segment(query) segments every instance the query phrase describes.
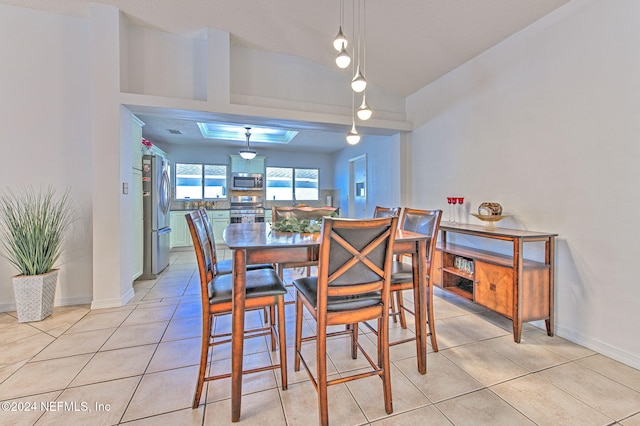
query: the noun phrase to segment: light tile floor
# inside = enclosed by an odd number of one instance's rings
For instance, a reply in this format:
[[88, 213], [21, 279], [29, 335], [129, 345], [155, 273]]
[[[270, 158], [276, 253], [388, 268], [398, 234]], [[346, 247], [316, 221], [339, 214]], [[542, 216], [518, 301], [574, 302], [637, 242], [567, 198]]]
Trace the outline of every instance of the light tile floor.
[[[173, 252], [170, 267], [156, 280], [135, 282], [135, 298], [122, 308], [91, 310], [86, 306], [58, 307], [50, 318], [34, 323], [17, 323], [14, 313], [0, 313], [0, 425], [158, 425], [221, 425], [230, 423], [230, 387], [228, 379], [205, 384], [205, 403], [193, 411], [190, 406], [196, 379], [200, 340], [199, 282], [192, 251]], [[538, 328], [526, 324], [521, 344], [513, 343], [510, 321], [458, 297], [436, 290], [435, 311], [439, 352], [428, 353], [428, 374], [420, 375], [416, 369], [415, 344], [409, 343], [391, 348], [394, 414], [388, 416], [383, 409], [381, 381], [375, 377], [329, 387], [330, 423], [337, 425], [610, 425], [640, 425], [640, 372], [559, 337], [550, 338]], [[293, 372], [293, 305], [287, 305], [289, 390], [281, 391], [279, 370], [244, 377], [241, 425], [305, 425], [317, 423], [316, 393], [304, 372]], [[333, 377], [365, 367], [362, 357], [352, 361], [344, 337], [329, 341], [328, 373]], [[274, 356], [263, 337], [246, 343], [245, 364], [260, 364]], [[214, 368], [229, 369], [229, 348], [221, 347], [213, 356]], [[392, 338], [412, 333], [392, 324]], [[372, 335], [363, 333], [362, 343], [374, 350]], [[261, 322], [260, 313], [247, 313], [247, 323]], [[313, 366], [313, 343], [302, 347]], [[229, 327], [228, 318], [223, 318], [216, 327]], [[305, 333], [312, 332], [312, 322], [307, 318]], [[219, 255], [229, 257], [228, 250], [219, 250]]]

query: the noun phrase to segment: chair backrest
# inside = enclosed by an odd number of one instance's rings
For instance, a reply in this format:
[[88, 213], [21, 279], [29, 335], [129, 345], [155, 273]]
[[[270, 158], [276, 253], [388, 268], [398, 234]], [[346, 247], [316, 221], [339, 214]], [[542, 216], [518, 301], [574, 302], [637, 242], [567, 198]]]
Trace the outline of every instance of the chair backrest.
[[203, 297], [203, 305], [205, 302], [204, 295], [207, 295], [206, 303], [208, 304], [210, 293], [208, 284], [212, 281], [215, 275], [215, 260], [211, 254], [211, 245], [203, 218], [199, 211], [194, 211], [185, 215], [193, 242], [199, 271], [201, 287], [201, 294]]
[[326, 310], [327, 297], [338, 296], [373, 294], [380, 302], [384, 306], [388, 305], [393, 247], [398, 220], [397, 215], [393, 217], [366, 219], [351, 219], [323, 217], [318, 269], [318, 311]]
[[287, 218], [305, 219], [321, 221], [324, 216], [330, 216], [338, 209], [335, 207], [321, 207], [317, 208], [311, 207], [280, 207], [272, 206], [272, 221], [277, 222]]
[[205, 226], [205, 230], [207, 234], [209, 241], [211, 257], [214, 265], [214, 271], [217, 275], [217, 266], [216, 268], [217, 260], [217, 256], [215, 242], [212, 225], [207, 213], [206, 209], [203, 207], [199, 207], [198, 210], [201, 216]]
[[404, 208], [400, 224], [400, 228], [429, 236], [427, 251], [427, 261], [430, 262], [434, 255], [440, 223], [442, 215], [442, 210], [424, 210]]
[[398, 207], [388, 207], [376, 206], [374, 210], [374, 212], [373, 217], [376, 218], [392, 216], [398, 216], [400, 212], [400, 208]]

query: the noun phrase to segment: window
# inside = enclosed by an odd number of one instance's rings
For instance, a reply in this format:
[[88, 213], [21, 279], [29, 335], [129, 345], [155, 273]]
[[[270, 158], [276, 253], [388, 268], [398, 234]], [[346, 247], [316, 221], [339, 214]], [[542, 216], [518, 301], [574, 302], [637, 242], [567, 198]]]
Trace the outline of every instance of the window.
[[266, 167], [266, 196], [268, 200], [319, 200], [319, 169], [290, 168], [274, 167]]
[[222, 198], [226, 197], [227, 165], [193, 164], [176, 163], [176, 168], [175, 172], [176, 178], [176, 199], [203, 199]]

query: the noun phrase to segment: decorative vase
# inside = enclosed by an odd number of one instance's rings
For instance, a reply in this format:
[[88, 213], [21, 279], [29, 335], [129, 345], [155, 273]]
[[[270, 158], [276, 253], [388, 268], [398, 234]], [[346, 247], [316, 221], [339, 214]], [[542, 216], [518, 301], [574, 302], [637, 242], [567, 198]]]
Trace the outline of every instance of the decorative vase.
[[47, 273], [39, 275], [22, 275], [13, 277], [13, 284], [18, 316], [18, 322], [26, 322], [41, 321], [52, 314], [58, 274], [59, 270], [55, 269]]

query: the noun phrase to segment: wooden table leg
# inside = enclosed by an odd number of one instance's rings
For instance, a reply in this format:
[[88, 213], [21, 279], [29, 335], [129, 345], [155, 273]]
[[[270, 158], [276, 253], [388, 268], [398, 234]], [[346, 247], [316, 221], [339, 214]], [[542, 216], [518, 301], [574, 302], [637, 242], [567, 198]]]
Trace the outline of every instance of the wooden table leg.
[[548, 238], [545, 244], [546, 260], [547, 265], [549, 265], [549, 318], [545, 320], [547, 332], [548, 336], [554, 336], [554, 313], [555, 309], [554, 304], [554, 283], [555, 275], [554, 273], [555, 269], [554, 265], [555, 257], [555, 237], [554, 236]]
[[522, 328], [523, 322], [521, 312], [522, 300], [523, 270], [523, 261], [522, 257], [523, 253], [523, 241], [519, 238], [514, 238], [513, 259], [514, 264], [513, 271], [513, 282], [518, 284], [514, 286], [513, 302], [514, 306], [513, 311], [513, 328], [514, 342], [519, 343], [521, 342]]
[[426, 311], [426, 275], [427, 271], [426, 262], [426, 240], [420, 240], [418, 243], [417, 252], [412, 255], [412, 262], [418, 265], [417, 271], [418, 277], [414, 277], [414, 283], [418, 283], [417, 292], [414, 292], [419, 299], [414, 301], [415, 313], [415, 319], [417, 354], [418, 371], [422, 374], [426, 374], [427, 370], [426, 361], [427, 348], [426, 347], [427, 342]]
[[233, 294], [232, 317], [232, 363], [231, 384], [232, 422], [236, 422], [240, 421], [242, 386], [243, 356], [245, 306], [246, 268], [246, 250], [235, 250], [233, 253]]

